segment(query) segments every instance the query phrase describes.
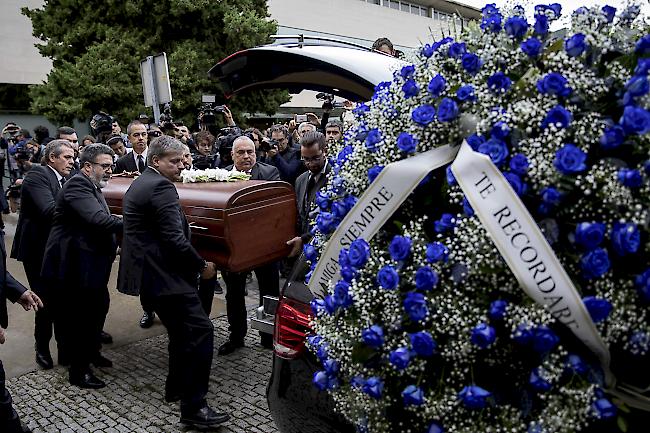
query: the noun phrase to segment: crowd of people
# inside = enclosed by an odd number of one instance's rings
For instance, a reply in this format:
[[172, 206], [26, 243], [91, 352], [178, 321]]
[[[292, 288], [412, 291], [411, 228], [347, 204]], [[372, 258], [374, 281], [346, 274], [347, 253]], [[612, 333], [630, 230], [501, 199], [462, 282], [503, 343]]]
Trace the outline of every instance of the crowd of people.
[[[102, 344], [112, 343], [112, 337], [103, 330], [110, 303], [107, 287], [112, 265], [119, 252], [118, 291], [140, 297], [144, 313], [138, 325], [147, 329], [158, 317], [169, 333], [169, 369], [164, 398], [169, 402], [180, 401], [182, 422], [198, 426], [215, 426], [229, 419], [228, 413], [214, 411], [205, 401], [213, 351], [213, 329], [209, 317], [214, 294], [222, 292], [214, 263], [206, 262], [191, 245], [189, 227], [182, 212], [174, 184], [183, 170], [217, 168], [246, 172], [255, 180], [282, 180], [295, 186], [299, 218], [296, 238], [286, 240], [295, 256], [309, 239], [308, 215], [318, 189], [324, 185], [331, 168], [327, 158], [328, 144], [342, 139], [343, 123], [309, 113], [306, 121], [272, 125], [263, 131], [256, 128], [242, 129], [236, 125], [227, 106], [223, 109], [225, 128], [202, 124], [200, 130], [192, 133], [185, 124], [169, 122], [157, 125], [144, 115], [129, 122], [124, 133], [119, 122], [103, 112], [94, 116], [90, 123], [92, 134], [79, 139], [75, 129], [62, 125], [51, 138], [47, 128], [36, 127], [33, 134], [12, 122], [4, 126], [0, 148], [4, 149], [10, 184], [2, 197], [4, 212], [20, 212], [10, 256], [23, 264], [29, 284], [28, 290], [5, 271], [4, 297], [35, 311], [35, 360], [43, 370], [55, 365], [49, 347], [53, 336], [57, 344], [58, 364], [69, 367], [70, 384], [91, 390], [107, 386], [91, 367], [111, 368], [113, 362], [101, 354]], [[227, 355], [242, 347], [247, 333], [246, 285], [251, 273], [236, 273], [222, 270], [229, 327], [228, 339], [218, 347], [218, 355]], [[113, 175], [138, 175], [123, 200], [124, 217], [111, 214], [101, 191]], [[282, 261], [254, 268], [261, 296], [279, 294]], [[0, 402], [12, 415], [8, 421], [0, 419], [0, 431], [25, 431], [11, 405], [11, 400], [0, 379]], [[272, 335], [260, 333], [260, 345], [272, 349]], [[0, 313], [0, 326], [6, 326], [6, 318]], [[120, 249], [116, 242], [118, 233], [123, 236]]]

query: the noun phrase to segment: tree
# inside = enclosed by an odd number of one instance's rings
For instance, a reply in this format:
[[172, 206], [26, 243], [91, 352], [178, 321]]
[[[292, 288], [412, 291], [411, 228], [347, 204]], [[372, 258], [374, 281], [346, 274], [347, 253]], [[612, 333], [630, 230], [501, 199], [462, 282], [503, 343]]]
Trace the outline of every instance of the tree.
[[[125, 120], [132, 119], [144, 111], [139, 64], [146, 56], [163, 52], [167, 52], [173, 99], [172, 108], [175, 119], [181, 118], [189, 125], [195, 121], [202, 93], [212, 93], [223, 99], [223, 93], [217, 82], [207, 78], [207, 71], [222, 58], [236, 51], [270, 42], [269, 35], [276, 32], [276, 23], [269, 19], [265, 0], [46, 0], [41, 8], [22, 10], [32, 21], [35, 36], [44, 41], [38, 48], [42, 55], [52, 58], [53, 66], [46, 84], [31, 86], [31, 110], [59, 123], [71, 123], [74, 118], [82, 120], [101, 110]], [[274, 113], [279, 105], [287, 100], [287, 92], [252, 92], [232, 100], [229, 108], [236, 114], [244, 111]]]

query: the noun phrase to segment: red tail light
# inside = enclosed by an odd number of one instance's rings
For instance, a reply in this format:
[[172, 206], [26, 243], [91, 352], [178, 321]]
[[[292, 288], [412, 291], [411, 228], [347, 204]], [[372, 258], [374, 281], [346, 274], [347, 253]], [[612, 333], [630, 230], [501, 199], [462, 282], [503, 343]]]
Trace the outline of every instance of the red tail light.
[[275, 320], [274, 339], [274, 349], [276, 354], [281, 357], [287, 359], [292, 359], [298, 357], [305, 350], [305, 341], [306, 337], [311, 331], [309, 324], [313, 317], [311, 310], [309, 305], [289, 298], [282, 297], [277, 307]]

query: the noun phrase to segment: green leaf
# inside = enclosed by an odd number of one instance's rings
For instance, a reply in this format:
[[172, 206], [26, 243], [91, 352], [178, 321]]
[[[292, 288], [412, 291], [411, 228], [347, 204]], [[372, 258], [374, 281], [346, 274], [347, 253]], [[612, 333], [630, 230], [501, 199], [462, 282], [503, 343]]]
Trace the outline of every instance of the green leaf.
[[626, 433], [628, 430], [628, 424], [625, 418], [621, 416], [618, 416], [617, 419], [617, 425], [620, 431], [624, 433]]

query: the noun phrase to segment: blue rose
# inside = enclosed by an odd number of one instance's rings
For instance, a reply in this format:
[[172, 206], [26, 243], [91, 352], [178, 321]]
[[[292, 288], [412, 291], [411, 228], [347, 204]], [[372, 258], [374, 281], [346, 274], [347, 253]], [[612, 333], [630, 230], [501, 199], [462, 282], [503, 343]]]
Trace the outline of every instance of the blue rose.
[[323, 364], [326, 373], [330, 375], [335, 376], [339, 373], [340, 369], [340, 363], [337, 361], [333, 359], [327, 359]]
[[354, 388], [358, 389], [362, 388], [365, 383], [366, 383], [365, 379], [362, 376], [358, 375], [354, 375], [350, 380], [350, 385]]
[[314, 298], [310, 303], [310, 307], [312, 312], [314, 316], [318, 317], [321, 313], [326, 313], [325, 303], [323, 299], [318, 298]]
[[639, 58], [637, 61], [637, 65], [634, 71], [634, 75], [643, 76], [647, 75], [650, 70], [650, 58]]
[[529, 25], [524, 17], [514, 16], [507, 19], [504, 28], [505, 32], [512, 38], [517, 39], [522, 39], [525, 35], [528, 29]]
[[405, 260], [410, 255], [412, 242], [410, 237], [397, 235], [393, 237], [393, 238], [389, 246], [389, 252], [392, 259], [396, 261], [400, 261]]
[[635, 98], [646, 95], [650, 89], [650, 85], [649, 84], [646, 76], [634, 76], [626, 83], [625, 88], [630, 95]]
[[540, 374], [542, 370], [541, 368], [535, 368], [531, 373], [529, 379], [529, 383], [533, 389], [538, 392], [546, 392], [550, 390], [552, 386], [550, 382], [549, 382]]
[[462, 203], [463, 211], [468, 217], [472, 217], [475, 213], [471, 205], [467, 199], [466, 197], [463, 197]]
[[641, 237], [640, 232], [636, 224], [630, 223], [622, 223], [618, 222], [614, 224], [610, 235], [612, 246], [617, 255], [622, 256], [635, 253], [638, 251], [641, 243]]
[[527, 184], [521, 180], [521, 179], [517, 174], [510, 172], [503, 172], [504, 176], [512, 188], [518, 196], [523, 196], [527, 191]]
[[644, 56], [650, 53], [650, 35], [645, 35], [637, 41], [635, 48], [635, 53], [640, 56]]
[[403, 302], [404, 309], [411, 320], [416, 321], [420, 321], [426, 318], [428, 311], [426, 300], [423, 294], [414, 292], [407, 293]]
[[362, 331], [362, 339], [363, 343], [372, 348], [379, 349], [384, 343], [384, 333], [382, 328], [378, 325], [373, 325], [368, 328]]
[[446, 81], [443, 76], [438, 74], [429, 81], [428, 87], [428, 91], [432, 96], [436, 97], [440, 96], [446, 87]]
[[382, 170], [383, 170], [384, 166], [376, 165], [369, 169], [367, 174], [369, 182], [372, 183], [377, 177]]
[[402, 90], [406, 99], [410, 98], [419, 94], [420, 89], [416, 82], [412, 79], [408, 79], [402, 86]]
[[556, 152], [554, 163], [554, 167], [561, 173], [567, 175], [572, 175], [582, 172], [587, 168], [585, 163], [587, 156], [587, 154], [579, 148], [572, 144], [566, 144]]
[[499, 121], [494, 124], [490, 132], [491, 137], [496, 139], [503, 140], [509, 136], [511, 130], [507, 123], [502, 121]]
[[353, 304], [353, 299], [349, 292], [350, 287], [348, 283], [344, 281], [338, 281], [335, 286], [333, 293], [332, 298], [337, 307], [346, 308]]
[[608, 399], [604, 398], [599, 398], [592, 404], [592, 408], [596, 415], [597, 419], [607, 419], [615, 417], [617, 413], [617, 407], [611, 403]]
[[546, 129], [550, 125], [554, 125], [559, 128], [567, 128], [572, 120], [572, 113], [567, 110], [561, 105], [557, 105], [549, 111], [544, 119], [541, 124], [542, 129]]
[[347, 160], [350, 155], [354, 152], [354, 148], [350, 145], [347, 145], [338, 153], [337, 158], [337, 162], [339, 165], [343, 165]]
[[421, 406], [424, 402], [424, 394], [421, 388], [414, 385], [410, 385], [405, 388], [403, 392], [402, 391], [403, 402], [405, 406]]
[[504, 300], [494, 300], [490, 305], [488, 313], [488, 317], [492, 320], [499, 321], [504, 319], [508, 306], [508, 302]]
[[455, 216], [449, 213], [444, 213], [439, 220], [434, 222], [434, 230], [438, 233], [443, 233], [447, 231], [453, 230], [456, 224]]
[[446, 262], [449, 256], [449, 251], [447, 247], [443, 243], [439, 242], [434, 242], [427, 245], [426, 252], [426, 257], [429, 262], [433, 263], [441, 261]]
[[451, 44], [448, 50], [448, 56], [452, 58], [461, 58], [462, 55], [466, 53], [466, 44], [464, 43], [455, 43]]
[[442, 46], [447, 44], [454, 41], [453, 40], [451, 37], [446, 37], [438, 41], [433, 43], [432, 48], [436, 51]]
[[329, 234], [334, 230], [335, 226], [335, 219], [332, 213], [321, 211], [316, 218], [316, 225], [319, 231], [325, 234]]
[[438, 119], [442, 122], [448, 122], [453, 120], [457, 117], [459, 113], [459, 109], [457, 103], [452, 99], [448, 98], [444, 98], [441, 102], [438, 107], [437, 113]]
[[545, 187], [540, 191], [540, 195], [542, 200], [538, 208], [539, 211], [542, 216], [547, 216], [560, 204], [562, 195], [556, 188], [552, 187]]
[[437, 349], [437, 345], [430, 333], [423, 331], [410, 334], [410, 340], [413, 350], [418, 356], [425, 357], [431, 357], [435, 353]]
[[457, 90], [456, 95], [457, 99], [462, 102], [468, 101], [472, 101], [476, 100], [476, 97], [474, 91], [474, 87], [471, 85], [465, 85], [463, 86], [462, 86]]
[[502, 15], [498, 13], [493, 14], [489, 15], [483, 17], [480, 25], [481, 29], [486, 30], [484, 31], [489, 32], [498, 33], [501, 29], [502, 19]]
[[604, 239], [606, 231], [606, 225], [602, 223], [592, 222], [582, 222], [577, 225], [575, 232], [575, 242], [586, 250], [588, 251], [594, 249], [600, 245]]
[[536, 14], [535, 17], [534, 31], [536, 35], [545, 36], [549, 31], [549, 24], [548, 17], [543, 14]]
[[537, 88], [540, 93], [545, 94], [554, 95], [562, 97], [568, 97], [572, 93], [572, 89], [568, 85], [568, 80], [562, 75], [558, 73], [552, 72], [547, 74], [542, 78], [537, 81]]
[[643, 184], [643, 177], [640, 171], [634, 169], [620, 168], [617, 174], [617, 178], [620, 183], [630, 188], [640, 188]]
[[581, 55], [587, 49], [587, 45], [585, 41], [585, 35], [581, 33], [578, 33], [565, 40], [564, 46], [565, 50], [570, 57], [576, 57]]
[[322, 210], [326, 210], [330, 207], [331, 203], [331, 199], [330, 201], [329, 196], [326, 192], [320, 191], [319, 190], [316, 194], [315, 198], [315, 202], [320, 209]]
[[568, 369], [575, 374], [580, 375], [585, 375], [588, 371], [588, 366], [579, 356], [574, 354], [570, 354], [567, 358], [566, 364]]
[[496, 339], [496, 330], [488, 324], [484, 323], [480, 323], [472, 329], [470, 338], [471, 342], [480, 348], [484, 349], [490, 346]]
[[624, 112], [622, 118], [620, 119], [620, 123], [626, 134], [632, 134], [643, 135], [650, 131], [650, 112], [642, 108], [630, 105], [629, 105], [624, 108]]
[[350, 265], [358, 269], [362, 268], [366, 263], [370, 256], [370, 248], [367, 242], [363, 238], [358, 238], [351, 243], [349, 249], [348, 256], [350, 263]]
[[549, 352], [556, 347], [559, 343], [559, 338], [551, 329], [544, 325], [536, 327], [533, 331], [532, 338], [533, 349], [540, 354], [544, 354]]
[[524, 176], [527, 174], [529, 166], [529, 162], [526, 156], [520, 153], [512, 156], [509, 163], [509, 166], [512, 172], [520, 176]]
[[383, 137], [380, 130], [376, 128], [369, 131], [367, 136], [365, 140], [365, 145], [367, 149], [371, 152], [377, 151], [377, 145], [383, 141]]
[[325, 309], [328, 314], [334, 314], [337, 308], [337, 305], [332, 295], [326, 295], [324, 299]]
[[380, 286], [385, 289], [390, 290], [395, 289], [398, 285], [400, 280], [399, 275], [393, 266], [389, 265], [385, 265], [377, 272], [377, 281]]
[[417, 138], [414, 137], [410, 134], [405, 132], [401, 132], [397, 139], [397, 145], [400, 150], [407, 153], [414, 153], [416, 150], [418, 142]]
[[341, 266], [340, 273], [343, 280], [349, 283], [351, 283], [357, 276], [357, 272], [350, 266]]
[[401, 68], [400, 73], [401, 77], [405, 79], [405, 80], [413, 76], [415, 72], [415, 66], [413, 65], [406, 65]]
[[528, 325], [524, 324], [519, 324], [511, 336], [512, 340], [521, 345], [528, 345], [532, 341], [533, 337], [533, 331]]
[[511, 86], [512, 82], [510, 78], [503, 72], [498, 72], [488, 77], [487, 82], [488, 87], [492, 93], [498, 94], [507, 92]]
[[623, 143], [625, 139], [625, 135], [624, 131], [622, 127], [618, 125], [614, 125], [605, 129], [602, 136], [600, 138], [600, 144], [602, 148], [607, 150], [615, 148], [619, 146]]
[[402, 370], [406, 368], [409, 364], [411, 359], [411, 354], [409, 349], [404, 347], [400, 347], [390, 352], [389, 356], [389, 360], [392, 365], [398, 370]]
[[538, 56], [541, 52], [543, 48], [543, 43], [534, 37], [532, 37], [521, 43], [520, 47], [523, 52], [529, 57], [534, 58]]
[[434, 107], [428, 104], [426, 104], [418, 107], [413, 110], [411, 115], [412, 119], [416, 123], [421, 126], [426, 126], [434, 120], [436, 113], [436, 111]]
[[358, 200], [355, 196], [351, 195], [347, 195], [343, 200], [344, 203], [348, 210], [348, 211], [354, 208]]
[[420, 55], [423, 57], [428, 58], [432, 57], [434, 51], [433, 47], [429, 44], [425, 44], [421, 49], [420, 51]]
[[491, 139], [485, 142], [478, 147], [478, 150], [480, 153], [488, 155], [492, 161], [495, 165], [500, 166], [506, 159], [509, 153], [506, 143], [500, 140], [491, 138]]
[[473, 53], [467, 53], [463, 55], [461, 63], [466, 72], [471, 75], [475, 75], [480, 69], [483, 63], [479, 56]]
[[474, 385], [464, 387], [458, 395], [458, 397], [466, 408], [471, 409], [481, 409], [485, 408], [488, 404], [488, 400], [492, 395], [490, 392], [480, 387], [475, 385]]
[[[354, 115], [358, 117], [362, 117], [363, 116], [370, 111], [370, 107], [366, 104], [364, 103], [360, 103], [362, 104], [359, 104], [352, 110]], [[374, 95], [373, 98], [375, 97]]]
[[635, 279], [635, 287], [640, 296], [646, 301], [650, 301], [650, 268], [647, 268], [644, 272], [638, 275]]
[[612, 304], [608, 300], [591, 296], [586, 296], [582, 300], [590, 315], [594, 323], [598, 323], [601, 322], [607, 318], [611, 312], [613, 308]]
[[438, 274], [434, 271], [428, 266], [421, 266], [416, 272], [415, 277], [416, 289], [421, 290], [427, 291], [431, 290], [438, 284], [439, 280]]
[[442, 426], [435, 422], [434, 422], [430, 424], [426, 431], [426, 433], [445, 433], [444, 430], [444, 428]]
[[316, 354], [317, 358], [322, 362], [323, 362], [329, 358], [329, 347], [327, 343], [323, 342], [318, 348]]
[[338, 386], [338, 380], [335, 376], [330, 375], [325, 371], [317, 371], [313, 376], [312, 383], [321, 391], [323, 391], [335, 388]]
[[590, 251], [581, 257], [580, 262], [580, 266], [586, 279], [594, 279], [603, 276], [610, 268], [610, 262], [607, 251], [601, 248], [598, 248]]
[[367, 379], [362, 387], [362, 391], [368, 395], [376, 399], [381, 398], [383, 391], [384, 385], [381, 379], [374, 376]]
[[475, 135], [477, 134], [473, 134], [466, 138], [467, 144], [475, 151], [477, 151], [481, 144], [485, 143], [485, 139], [483, 136]]
[[607, 5], [604, 5], [601, 10], [605, 16], [606, 20], [608, 23], [612, 23], [615, 16], [616, 12], [617, 9], [611, 6]]
[[316, 248], [311, 244], [305, 244], [303, 247], [303, 252], [305, 256], [306, 259], [313, 262], [314, 261], [318, 258], [318, 254]]
[[348, 212], [348, 208], [347, 207], [342, 200], [338, 200], [333, 202], [331, 207], [332, 213], [336, 219], [342, 220]]

